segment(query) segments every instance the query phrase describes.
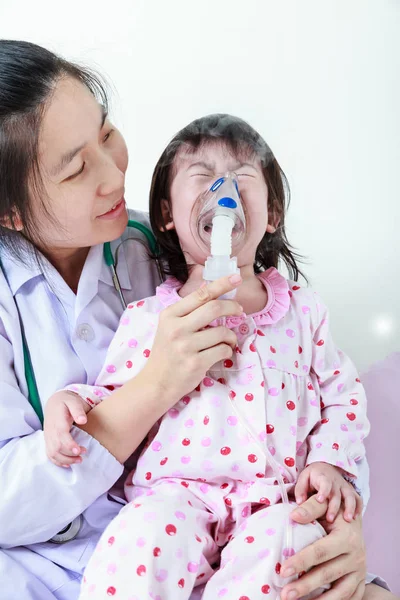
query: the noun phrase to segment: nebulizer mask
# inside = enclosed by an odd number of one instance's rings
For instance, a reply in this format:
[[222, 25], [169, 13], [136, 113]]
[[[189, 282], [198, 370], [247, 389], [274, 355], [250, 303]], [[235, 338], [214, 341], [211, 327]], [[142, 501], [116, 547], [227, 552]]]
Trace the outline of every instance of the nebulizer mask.
[[[232, 275], [240, 272], [237, 266], [237, 259], [235, 255], [243, 244], [246, 233], [246, 220], [239, 191], [237, 176], [233, 173], [229, 173], [218, 178], [206, 192], [199, 197], [193, 208], [192, 217], [192, 232], [203, 253], [209, 254], [204, 267], [203, 277], [206, 282], [211, 282], [223, 277]], [[224, 296], [224, 298], [233, 298], [236, 290]]]
[[[207, 282], [212, 282], [222, 277], [232, 275], [240, 272], [237, 263], [236, 253], [243, 247], [246, 240], [246, 219], [238, 184], [236, 173], [228, 173], [217, 179], [206, 192], [200, 195], [193, 208], [191, 226], [193, 235], [204, 255], [208, 255], [203, 272], [203, 279]], [[286, 486], [283, 478], [284, 468], [279, 465], [268, 449], [266, 443], [261, 442], [257, 433], [244, 414], [242, 415], [235, 402], [231, 402], [233, 408], [241, 422], [251, 437], [257, 444], [274, 474], [276, 481], [280, 488], [282, 503], [289, 506], [289, 501]], [[282, 551], [282, 562], [289, 556], [293, 554], [293, 544], [292, 523], [287, 515]], [[278, 575], [279, 582], [278, 589], [282, 588], [286, 581]], [[234, 298], [236, 290], [224, 296], [224, 298]], [[225, 325], [225, 319], [221, 319], [218, 324]]]

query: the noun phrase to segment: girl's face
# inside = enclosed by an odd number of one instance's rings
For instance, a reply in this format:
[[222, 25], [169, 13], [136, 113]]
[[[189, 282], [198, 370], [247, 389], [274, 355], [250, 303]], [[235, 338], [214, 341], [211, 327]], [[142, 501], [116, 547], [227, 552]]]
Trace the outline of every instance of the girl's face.
[[179, 152], [173, 166], [175, 173], [170, 192], [172, 211], [171, 217], [188, 264], [196, 264], [203, 265], [207, 257], [193, 237], [190, 226], [191, 212], [198, 197], [208, 190], [217, 178], [229, 172], [236, 173], [246, 219], [246, 237], [238, 254], [238, 266], [242, 267], [253, 264], [257, 248], [266, 231], [268, 223], [268, 189], [264, 177], [260, 160], [255, 157], [235, 157], [223, 143], [209, 143], [193, 153]]
[[126, 145], [120, 133], [112, 126], [102, 108], [84, 85], [70, 78], [64, 78], [58, 83], [43, 118], [39, 139], [39, 165], [43, 186], [44, 198], [39, 196], [40, 192], [32, 184], [33, 211], [43, 241], [49, 253], [63, 250], [83, 248], [115, 239], [120, 236], [127, 223], [127, 214], [124, 197], [124, 183], [128, 160]]

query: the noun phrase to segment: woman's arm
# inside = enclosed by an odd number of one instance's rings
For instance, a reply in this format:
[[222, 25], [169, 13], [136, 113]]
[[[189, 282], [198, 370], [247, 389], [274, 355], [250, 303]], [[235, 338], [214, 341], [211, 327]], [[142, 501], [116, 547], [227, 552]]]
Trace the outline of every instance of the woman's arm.
[[238, 286], [241, 281], [225, 278], [200, 288], [180, 301], [162, 311], [156, 335], [150, 355], [143, 370], [135, 377], [113, 392], [110, 397], [89, 412], [87, 424], [80, 427], [99, 441], [122, 464], [137, 447], [157, 420], [184, 395], [195, 388], [212, 365], [231, 356], [236, 342], [236, 337], [233, 332], [223, 327], [204, 329], [214, 320], [221, 317], [242, 314], [242, 309], [235, 301], [216, 299]]

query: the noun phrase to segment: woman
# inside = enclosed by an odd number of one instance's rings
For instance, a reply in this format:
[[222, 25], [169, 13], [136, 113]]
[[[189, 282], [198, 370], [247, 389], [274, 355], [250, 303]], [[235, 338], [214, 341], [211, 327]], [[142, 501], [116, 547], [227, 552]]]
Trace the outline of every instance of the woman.
[[[213, 319], [237, 313], [240, 309], [234, 301], [213, 301], [236, 285], [225, 279], [193, 293], [180, 303], [184, 317], [167, 312], [158, 332], [170, 350], [155, 370], [150, 356], [146, 369], [89, 414], [87, 425], [73, 428], [75, 441], [89, 450], [85, 459], [71, 457], [72, 469], [60, 469], [46, 459], [40, 420], [29, 402], [24, 366], [22, 333], [26, 340], [41, 402], [70, 382], [94, 383], [121, 315], [120, 297], [112, 285], [112, 276], [103, 259], [103, 243], [110, 241], [118, 257], [119, 278], [126, 303], [153, 293], [158, 280], [155, 264], [147, 258], [142, 235], [131, 230], [124, 234], [128, 220], [124, 197], [124, 181], [128, 160], [123, 138], [107, 119], [106, 94], [96, 77], [35, 45], [22, 42], [0, 41], [0, 211], [2, 272], [0, 290], [0, 476], [2, 495], [0, 510], [0, 569], [4, 598], [45, 599], [77, 599], [82, 572], [102, 531], [124, 503], [118, 482], [149, 429], [161, 415], [159, 396], [163, 394], [163, 411], [197, 383], [212, 364], [231, 355], [235, 340], [230, 331], [222, 328], [218, 345], [200, 330]], [[338, 581], [330, 592], [331, 598], [361, 598], [364, 591], [365, 559], [359, 520], [349, 524], [338, 518], [332, 531], [325, 539], [288, 560], [286, 567], [298, 571], [314, 567], [308, 574], [285, 589], [283, 598], [297, 598], [319, 587], [322, 583]], [[309, 513], [294, 518], [305, 521], [323, 516], [324, 509], [311, 498], [304, 509]], [[373, 585], [367, 587], [382, 598], [388, 593]], [[121, 236], [137, 239], [119, 247]], [[134, 212], [131, 217], [145, 223], [145, 216]], [[169, 373], [176, 372], [172, 388]]]

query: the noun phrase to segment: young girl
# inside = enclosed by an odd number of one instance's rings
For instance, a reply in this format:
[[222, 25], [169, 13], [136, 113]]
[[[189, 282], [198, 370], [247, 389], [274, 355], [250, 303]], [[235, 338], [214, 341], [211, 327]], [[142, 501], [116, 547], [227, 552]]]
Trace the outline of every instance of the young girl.
[[[203, 284], [203, 267], [207, 256], [191, 224], [201, 199], [217, 178], [229, 172], [238, 183], [248, 229], [236, 251], [242, 282], [236, 297], [244, 312], [225, 321], [232, 334], [233, 356], [206, 373], [196, 388], [181, 399], [150, 432], [135, 470], [130, 473], [124, 486], [128, 503], [105, 531], [86, 570], [81, 599], [146, 600], [189, 599], [194, 587], [204, 585], [203, 599], [253, 600], [261, 597], [278, 598], [282, 583], [279, 573], [282, 556], [288, 556], [325, 535], [319, 523], [292, 528], [292, 547], [284, 547], [289, 506], [281, 502], [284, 491], [300, 502], [314, 489], [320, 501], [329, 500], [327, 520], [333, 522], [343, 500], [347, 521], [360, 511], [360, 499], [348, 481], [357, 478], [357, 463], [364, 455], [363, 439], [368, 432], [364, 392], [350, 359], [335, 347], [330, 334], [327, 308], [313, 291], [285, 278], [275, 269], [282, 258], [295, 282], [300, 273], [284, 232], [286, 179], [265, 140], [244, 121], [227, 115], [213, 115], [195, 121], [178, 133], [161, 156], [154, 173], [150, 201], [150, 217], [159, 242], [165, 273], [171, 277], [159, 287], [155, 296], [127, 306], [95, 386], [75, 385], [49, 399], [45, 424], [49, 456], [54, 459], [55, 429], [62, 422], [84, 422], [83, 408], [88, 411], [144, 368], [150, 353], [161, 358], [168, 348], [153, 342], [158, 323], [165, 309], [179, 313], [180, 299]], [[219, 322], [211, 322], [217, 346], [219, 339]], [[71, 463], [57, 454], [57, 464]], [[191, 339], [181, 338], [182, 345], [191, 345]], [[85, 450], [75, 446], [72, 451], [78, 455]], [[173, 387], [174, 373], [168, 374]]]

